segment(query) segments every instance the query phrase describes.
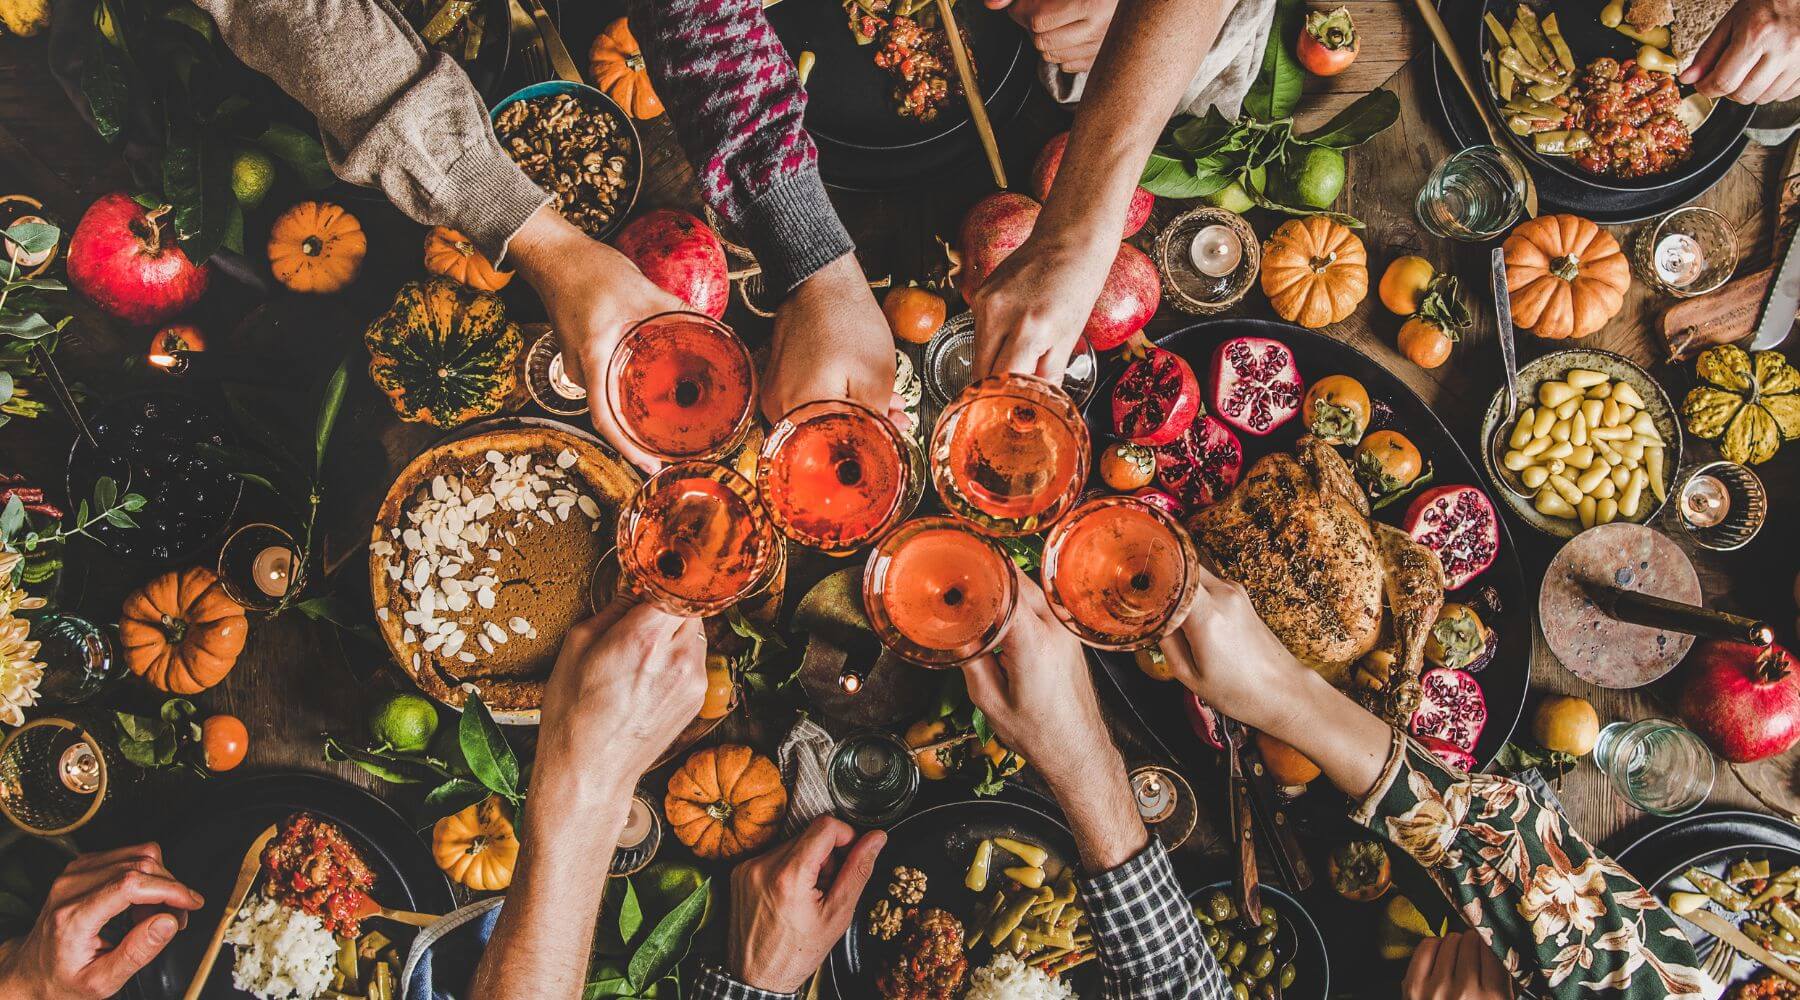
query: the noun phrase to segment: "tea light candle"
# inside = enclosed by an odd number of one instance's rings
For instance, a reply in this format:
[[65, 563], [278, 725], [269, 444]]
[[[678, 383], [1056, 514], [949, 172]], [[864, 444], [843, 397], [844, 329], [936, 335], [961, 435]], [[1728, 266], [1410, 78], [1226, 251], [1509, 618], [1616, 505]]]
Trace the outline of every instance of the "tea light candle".
[[630, 801], [625, 825], [621, 831], [618, 846], [619, 850], [632, 850], [642, 845], [650, 836], [655, 824], [655, 817], [650, 807], [642, 797], [634, 796]]
[[567, 366], [554, 331], [546, 331], [532, 343], [524, 359], [524, 377], [529, 396], [547, 411], [560, 416], [574, 416], [587, 412], [587, 392], [584, 386], [569, 377]]
[[1700, 528], [1712, 527], [1723, 522], [1730, 513], [1731, 501], [1729, 492], [1723, 481], [1712, 475], [1701, 474], [1694, 476], [1683, 486], [1680, 501], [1680, 512], [1689, 525]]
[[1653, 264], [1658, 278], [1673, 288], [1682, 288], [1696, 280], [1706, 269], [1705, 252], [1699, 241], [1685, 233], [1670, 233], [1662, 238], [1656, 245], [1653, 256]]
[[257, 588], [268, 597], [277, 598], [285, 596], [290, 588], [294, 566], [294, 553], [289, 547], [277, 544], [266, 547], [257, 554], [252, 563], [251, 576]]
[[1200, 229], [1195, 235], [1190, 246], [1190, 258], [1195, 268], [1201, 273], [1210, 277], [1224, 277], [1236, 270], [1243, 256], [1243, 248], [1240, 238], [1232, 228], [1223, 224], [1212, 224]]
[[1148, 824], [1160, 823], [1169, 818], [1176, 810], [1177, 800], [1175, 789], [1154, 770], [1147, 769], [1132, 775], [1131, 783], [1137, 808], [1143, 821]]
[[64, 786], [76, 794], [91, 795], [98, 791], [101, 784], [103, 763], [87, 741], [83, 740], [69, 745], [60, 756], [58, 767], [58, 775]]

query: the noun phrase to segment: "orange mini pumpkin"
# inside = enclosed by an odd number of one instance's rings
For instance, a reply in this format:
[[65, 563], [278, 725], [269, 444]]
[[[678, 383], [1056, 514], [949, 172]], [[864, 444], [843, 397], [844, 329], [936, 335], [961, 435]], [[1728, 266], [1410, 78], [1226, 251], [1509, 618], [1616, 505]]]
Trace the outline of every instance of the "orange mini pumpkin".
[[213, 571], [199, 566], [161, 574], [125, 599], [119, 627], [125, 662], [132, 672], [160, 690], [177, 695], [192, 695], [218, 684], [232, 670], [246, 642], [248, 626], [243, 607], [227, 595]]
[[424, 266], [428, 272], [449, 278], [469, 287], [492, 292], [504, 288], [511, 280], [514, 272], [497, 270], [463, 233], [443, 226], [435, 226], [428, 233], [424, 242]]
[[1361, 240], [1349, 228], [1320, 215], [1284, 222], [1264, 245], [1260, 276], [1261, 286], [1275, 312], [1284, 319], [1312, 329], [1345, 320], [1368, 292], [1367, 253]]
[[1580, 338], [1600, 330], [1621, 308], [1630, 280], [1630, 267], [1616, 240], [1592, 221], [1572, 214], [1553, 214], [1529, 220], [1516, 227], [1503, 245], [1514, 323], [1546, 339]]
[[654, 92], [641, 49], [630, 29], [626, 18], [621, 17], [610, 23], [595, 39], [590, 50], [590, 70], [595, 86], [621, 106], [634, 119], [649, 119], [661, 115], [664, 109], [659, 97]]
[[294, 292], [333, 293], [346, 288], [358, 273], [367, 250], [367, 240], [359, 221], [342, 207], [328, 202], [303, 201], [294, 205], [276, 219], [271, 228], [268, 246], [269, 265], [276, 280]]
[[432, 848], [434, 859], [442, 871], [453, 880], [475, 891], [498, 891], [508, 888], [513, 878], [520, 846], [505, 803], [498, 795], [491, 796], [454, 814], [440, 818], [433, 827]]
[[728, 744], [693, 752], [670, 778], [664, 808], [675, 836], [702, 859], [728, 860], [760, 849], [776, 836], [789, 799], [775, 762], [743, 745]]

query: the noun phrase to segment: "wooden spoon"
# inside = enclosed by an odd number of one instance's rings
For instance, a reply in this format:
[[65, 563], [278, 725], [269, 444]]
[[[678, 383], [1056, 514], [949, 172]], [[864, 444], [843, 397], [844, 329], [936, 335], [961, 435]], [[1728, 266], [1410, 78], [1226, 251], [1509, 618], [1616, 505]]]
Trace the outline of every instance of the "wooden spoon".
[[243, 904], [260, 871], [260, 859], [264, 848], [276, 835], [277, 827], [271, 824], [254, 839], [242, 860], [233, 889], [225, 901], [223, 911], [184, 996], [184, 1000], [198, 1000], [220, 952], [228, 926]]
[[359, 921], [377, 917], [399, 923], [421, 928], [427, 927], [438, 920], [440, 916], [409, 911], [391, 909], [381, 905], [371, 897], [364, 893], [352, 915]]

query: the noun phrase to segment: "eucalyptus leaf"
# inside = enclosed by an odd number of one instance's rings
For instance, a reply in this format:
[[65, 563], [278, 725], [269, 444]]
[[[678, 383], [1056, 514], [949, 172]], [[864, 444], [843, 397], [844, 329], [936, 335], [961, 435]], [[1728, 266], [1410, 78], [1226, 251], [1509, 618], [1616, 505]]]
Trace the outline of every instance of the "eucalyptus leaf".
[[117, 483], [109, 476], [101, 476], [96, 480], [94, 490], [94, 507], [97, 511], [104, 512], [109, 510], [116, 505], [118, 497]]
[[659, 921], [633, 953], [627, 968], [627, 978], [634, 987], [640, 989], [661, 980], [687, 952], [694, 934], [705, 911], [711, 890], [710, 877], [702, 880], [690, 894]]
[[[4, 231], [5, 238], [18, 247], [22, 255], [33, 256], [45, 253], [56, 246], [60, 238], [60, 228], [50, 224], [41, 222], [19, 222]], [[59, 289], [63, 287], [60, 282], [46, 281], [45, 285]], [[15, 282], [14, 287], [27, 286], [26, 282]]]
[[1290, 44], [1297, 37], [1301, 0], [1278, 0], [1276, 12], [1258, 75], [1252, 84], [1243, 102], [1243, 109], [1246, 114], [1264, 121], [1273, 121], [1290, 117], [1300, 100], [1305, 72], [1292, 53]]
[[518, 800], [519, 767], [515, 755], [502, 732], [478, 694], [470, 693], [459, 721], [458, 742], [474, 776], [490, 790], [510, 800]]
[[348, 356], [340, 363], [326, 382], [319, 407], [315, 428], [315, 477], [322, 469], [336, 421], [343, 407], [347, 386], [349, 362]]
[[1392, 126], [1400, 113], [1400, 99], [1390, 90], [1376, 90], [1364, 96], [1342, 110], [1323, 126], [1307, 135], [1298, 137], [1300, 141], [1342, 149], [1362, 144]]
[[139, 527], [135, 519], [121, 509], [115, 508], [104, 512], [101, 516], [109, 525], [122, 529], [131, 529]]
[[15, 492], [7, 501], [3, 510], [0, 510], [0, 536], [10, 540], [24, 527], [26, 514], [22, 499]]
[[25, 341], [36, 341], [55, 333], [62, 324], [52, 324], [39, 313], [33, 312], [18, 316], [0, 316], [0, 333]]

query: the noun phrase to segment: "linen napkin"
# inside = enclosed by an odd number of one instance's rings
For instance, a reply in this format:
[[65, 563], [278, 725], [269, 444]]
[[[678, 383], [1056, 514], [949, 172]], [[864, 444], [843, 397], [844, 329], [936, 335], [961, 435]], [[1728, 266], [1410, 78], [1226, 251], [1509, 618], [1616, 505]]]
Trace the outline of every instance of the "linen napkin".
[[[1276, 0], [1238, 0], [1226, 18], [1212, 49], [1204, 58], [1185, 91], [1176, 113], [1200, 115], [1215, 107], [1226, 119], [1235, 119], [1240, 113], [1243, 100], [1258, 73], [1275, 13]], [[1040, 62], [1039, 78], [1054, 100], [1066, 104], [1078, 102], [1083, 92], [1088, 74], [1069, 74], [1052, 65]]]
[[783, 780], [791, 790], [784, 830], [788, 838], [797, 835], [819, 816], [833, 811], [827, 776], [827, 770], [835, 740], [823, 727], [802, 714], [779, 746], [777, 757]]

